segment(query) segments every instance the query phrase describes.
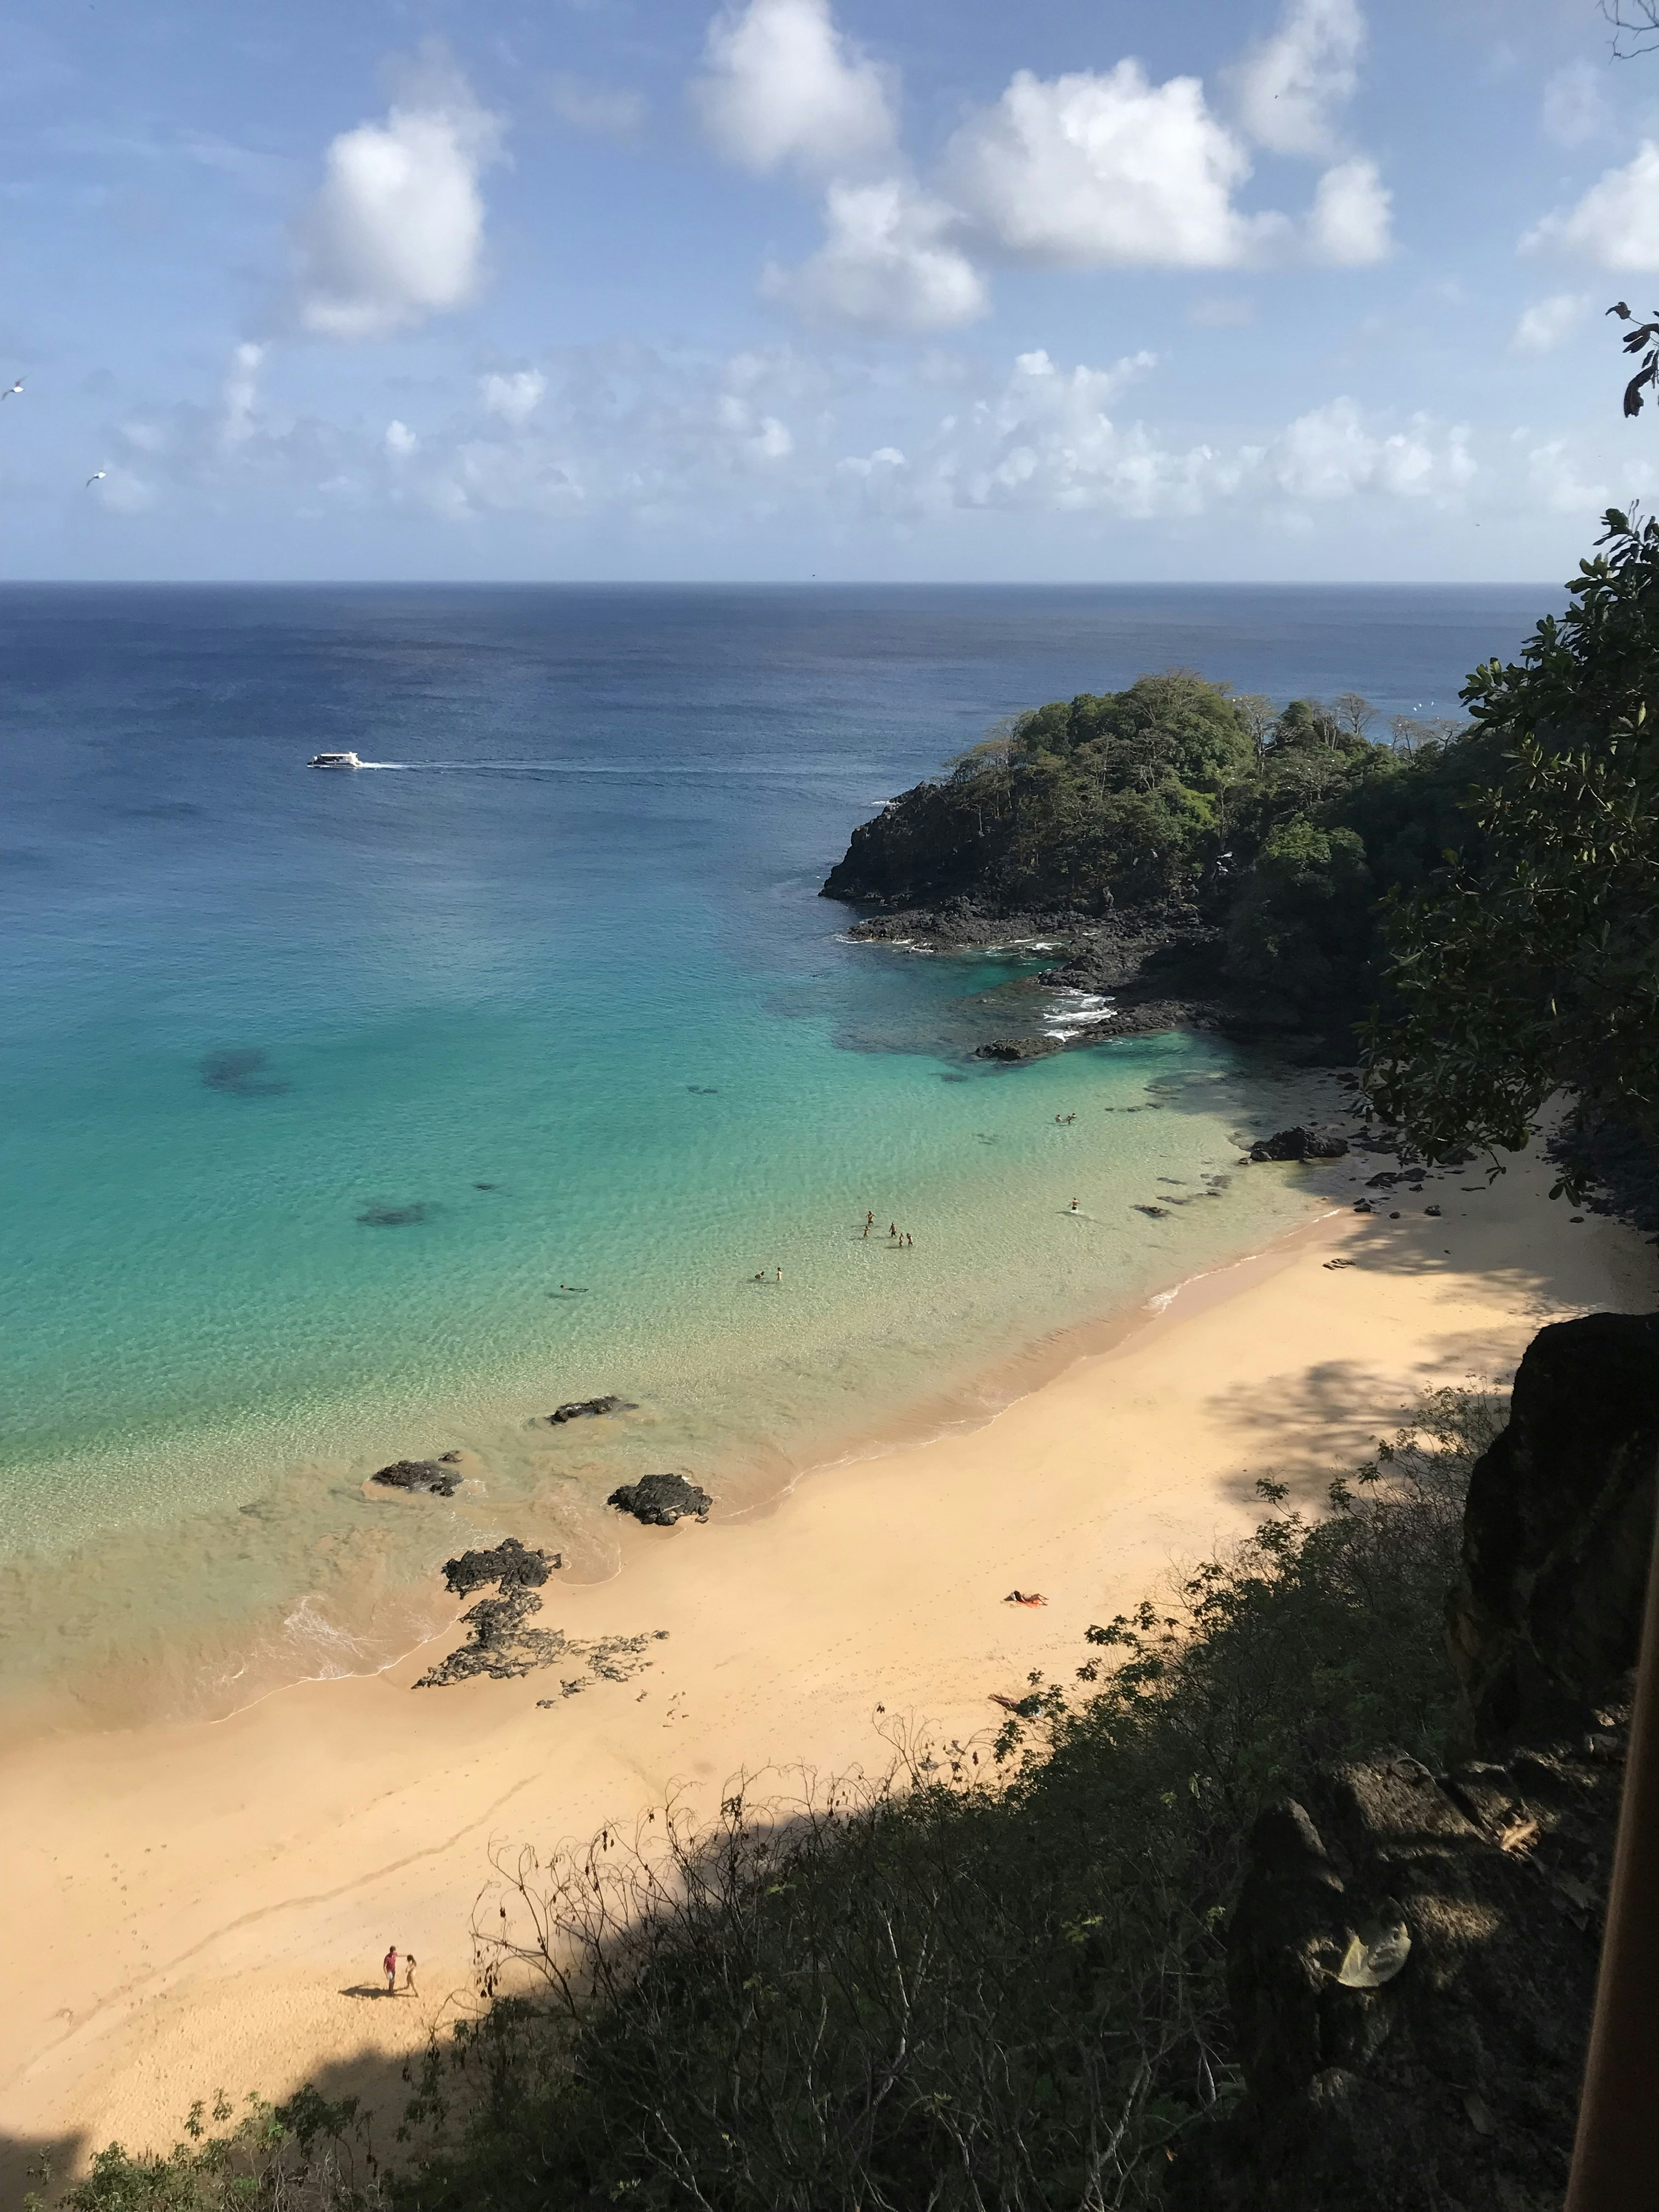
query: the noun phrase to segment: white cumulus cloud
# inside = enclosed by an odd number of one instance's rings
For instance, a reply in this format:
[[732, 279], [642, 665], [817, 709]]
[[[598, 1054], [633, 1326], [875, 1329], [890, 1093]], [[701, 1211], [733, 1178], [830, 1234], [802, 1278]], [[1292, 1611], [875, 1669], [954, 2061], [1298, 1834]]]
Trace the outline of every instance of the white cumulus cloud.
[[1320, 158], [1337, 150], [1334, 112], [1351, 100], [1358, 82], [1358, 64], [1365, 43], [1365, 25], [1357, 0], [1289, 0], [1279, 27], [1228, 74], [1241, 122], [1255, 142], [1276, 153]]
[[1367, 266], [1386, 258], [1392, 250], [1390, 223], [1391, 195], [1382, 184], [1376, 163], [1364, 157], [1355, 157], [1328, 168], [1319, 179], [1308, 222], [1309, 247], [1316, 260], [1340, 266]]
[[530, 369], [505, 374], [491, 373], [480, 378], [480, 390], [486, 413], [499, 416], [515, 426], [527, 422], [545, 394], [546, 380], [539, 371]]
[[1463, 489], [1476, 470], [1464, 427], [1439, 428], [1425, 416], [1414, 416], [1406, 431], [1385, 434], [1370, 426], [1354, 400], [1342, 396], [1295, 419], [1267, 447], [1262, 460], [1268, 480], [1293, 498], [1320, 502], [1352, 497], [1368, 490], [1399, 497], [1442, 500]]
[[836, 27], [827, 0], [746, 0], [746, 4], [730, 6], [713, 20], [707, 36], [704, 74], [689, 88], [691, 104], [711, 142], [725, 157], [760, 174], [791, 163], [813, 176], [843, 175], [888, 154], [896, 141], [896, 122], [891, 75], [860, 52]]
[[419, 440], [416, 433], [400, 419], [394, 418], [387, 426], [384, 434], [384, 442], [386, 453], [395, 459], [407, 459], [418, 450]]
[[875, 328], [919, 332], [958, 325], [983, 313], [988, 302], [980, 273], [951, 238], [951, 212], [900, 178], [868, 184], [831, 184], [826, 195], [826, 242], [794, 271], [768, 270], [764, 286], [773, 296], [787, 300], [808, 316], [844, 320]]
[[393, 105], [384, 122], [363, 124], [335, 137], [325, 156], [324, 181], [297, 225], [300, 320], [307, 331], [349, 341], [384, 337], [465, 302], [476, 291], [482, 274], [484, 214], [479, 174], [499, 149], [499, 128], [454, 70], [429, 64], [406, 105]]
[[1016, 257], [1063, 265], [1231, 266], [1250, 260], [1285, 226], [1279, 216], [1245, 216], [1234, 207], [1232, 195], [1251, 172], [1242, 143], [1211, 113], [1200, 80], [1180, 76], [1153, 85], [1139, 63], [1128, 58], [1104, 74], [1081, 72], [1046, 82], [1024, 70], [1016, 74], [996, 106], [971, 118], [952, 140], [945, 158], [946, 187], [991, 239]]
[[1531, 302], [1519, 317], [1510, 345], [1516, 352], [1543, 354], [1553, 350], [1565, 342], [1583, 322], [1592, 303], [1587, 295], [1560, 293]]
[[1555, 250], [1578, 257], [1606, 270], [1639, 271], [1659, 270], [1659, 144], [1645, 138], [1632, 160], [1622, 167], [1608, 169], [1572, 208], [1548, 214], [1522, 240], [1522, 251]]

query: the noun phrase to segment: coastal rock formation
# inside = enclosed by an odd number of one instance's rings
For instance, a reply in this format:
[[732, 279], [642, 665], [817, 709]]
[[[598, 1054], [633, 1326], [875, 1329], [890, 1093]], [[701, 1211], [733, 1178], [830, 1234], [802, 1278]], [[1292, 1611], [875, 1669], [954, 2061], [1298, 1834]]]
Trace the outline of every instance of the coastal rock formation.
[[981, 1059], [1011, 1063], [1020, 1063], [1047, 1056], [1061, 1049], [1060, 1039], [1041, 1036], [989, 1040], [976, 1048], [975, 1056]]
[[622, 1411], [635, 1409], [630, 1403], [616, 1395], [606, 1395], [562, 1404], [547, 1416], [550, 1425], [559, 1425], [577, 1419], [599, 1417]]
[[509, 1536], [492, 1548], [471, 1550], [444, 1563], [445, 1586], [456, 1596], [468, 1595], [474, 1589], [496, 1584], [503, 1592], [520, 1588], [539, 1587], [545, 1583], [556, 1562], [544, 1551], [527, 1548], [518, 1539]]
[[1559, 2212], [1571, 2151], [1621, 1784], [1628, 1708], [1621, 1701], [1596, 1713], [1595, 1730], [1436, 1777], [1404, 1753], [1323, 1772], [1304, 1803], [1285, 1798], [1262, 1812], [1252, 1833], [1250, 1868], [1228, 1933], [1227, 1983], [1247, 2096], [1232, 2117], [1187, 2137], [1170, 2179], [1179, 2212], [1395, 2212], [1501, 2205], [1516, 2212]]
[[1462, 1692], [1464, 1742], [1474, 1750], [1498, 1747], [1518, 1731], [1559, 1727], [1637, 1656], [1659, 1479], [1659, 1315], [1597, 1314], [1550, 1326], [1533, 1339], [1516, 1372], [1509, 1425], [1474, 1468], [1466, 1509], [1462, 1574], [1449, 1601], [1449, 1639]]
[[532, 1625], [543, 1604], [533, 1586], [545, 1583], [550, 1565], [560, 1564], [510, 1538], [491, 1551], [475, 1551], [446, 1563], [446, 1581], [451, 1591], [462, 1595], [482, 1584], [496, 1583], [499, 1594], [479, 1601], [461, 1617], [469, 1638], [415, 1682], [415, 1688], [446, 1686], [482, 1676], [512, 1680], [556, 1662], [575, 1663], [576, 1672], [561, 1684], [564, 1698], [584, 1689], [590, 1680], [623, 1681], [653, 1662], [642, 1656], [650, 1644], [667, 1638], [665, 1629], [636, 1636], [582, 1639]]
[[609, 1496], [607, 1504], [646, 1524], [669, 1527], [684, 1516], [705, 1521], [714, 1501], [711, 1495], [678, 1473], [647, 1476], [635, 1484], [620, 1486]]
[[1017, 1063], [1074, 1047], [1185, 1028], [1214, 1028], [1222, 1024], [1219, 933], [1188, 909], [1176, 908], [1109, 915], [982, 908], [963, 896], [932, 907], [866, 915], [848, 932], [854, 940], [890, 944], [931, 953], [1060, 954], [1058, 963], [1040, 971], [1034, 980], [1043, 986], [1111, 997], [1111, 1011], [1095, 1021], [1070, 1024], [1066, 1036], [990, 1037], [976, 1049], [976, 1057]]
[[444, 1498], [453, 1496], [463, 1479], [448, 1455], [444, 1460], [420, 1461], [400, 1460], [376, 1471], [368, 1479], [374, 1485], [409, 1492], [424, 1492]]
[[1300, 1124], [1253, 1143], [1248, 1156], [1252, 1162], [1307, 1162], [1334, 1158], [1345, 1155], [1350, 1148], [1346, 1139], [1318, 1133]]

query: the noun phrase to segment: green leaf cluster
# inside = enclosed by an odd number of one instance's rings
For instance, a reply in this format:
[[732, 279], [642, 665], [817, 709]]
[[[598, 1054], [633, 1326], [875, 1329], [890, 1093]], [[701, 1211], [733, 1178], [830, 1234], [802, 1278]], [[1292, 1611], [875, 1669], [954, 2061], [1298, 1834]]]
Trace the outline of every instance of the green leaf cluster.
[[1368, 1087], [1381, 1111], [1399, 1121], [1426, 1158], [1437, 1160], [1471, 1146], [1523, 1149], [1540, 1106], [1557, 1090], [1574, 1091], [1583, 1105], [1652, 1134], [1659, 1130], [1659, 524], [1608, 510], [1603, 552], [1580, 564], [1565, 615], [1540, 621], [1516, 661], [1478, 668], [1462, 696], [1492, 763], [1471, 810], [1480, 835], [1415, 896], [1396, 899], [1388, 917], [1390, 1008], [1370, 1031]]

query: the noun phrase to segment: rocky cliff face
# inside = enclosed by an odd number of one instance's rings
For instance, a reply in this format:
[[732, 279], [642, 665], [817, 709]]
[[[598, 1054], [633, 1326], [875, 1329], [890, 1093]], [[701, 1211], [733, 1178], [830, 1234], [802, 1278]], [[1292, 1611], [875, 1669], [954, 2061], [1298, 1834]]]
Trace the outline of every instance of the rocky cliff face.
[[1228, 1989], [1246, 2095], [1230, 2118], [1188, 2138], [1170, 2177], [1171, 2202], [1193, 2212], [1558, 2212], [1566, 2179], [1622, 1781], [1628, 1705], [1659, 1475], [1659, 1316], [1595, 1316], [1543, 1330], [1522, 1363], [1507, 1429], [1475, 1468], [1466, 1514], [1462, 1571], [1448, 1609], [1473, 1758], [1438, 1776], [1404, 1754], [1327, 1771], [1304, 1795], [1267, 1808], [1252, 1834], [1250, 1868], [1229, 1929]]
[[1543, 1329], [1527, 1351], [1516, 1376], [1508, 1428], [1474, 1469], [1466, 1510], [1462, 1572], [1449, 1601], [1449, 1638], [1462, 1692], [1464, 1748], [1497, 1749], [1518, 1735], [1567, 1726], [1602, 1685], [1635, 1661], [1653, 1535], [1659, 1447], [1659, 1316], [1595, 1315]]
[[878, 817], [854, 829], [847, 854], [831, 870], [821, 892], [823, 896], [878, 905], [914, 907], [940, 902], [968, 890], [988, 891], [990, 852], [957, 795], [947, 786], [923, 782], [890, 802]]

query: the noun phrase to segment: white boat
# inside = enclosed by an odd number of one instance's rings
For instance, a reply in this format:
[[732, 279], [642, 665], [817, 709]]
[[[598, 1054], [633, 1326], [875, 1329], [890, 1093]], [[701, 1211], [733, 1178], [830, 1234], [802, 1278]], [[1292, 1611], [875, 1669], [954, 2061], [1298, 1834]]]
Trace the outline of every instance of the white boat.
[[355, 751], [340, 752], [322, 752], [313, 757], [307, 765], [314, 769], [357, 769], [363, 765]]

